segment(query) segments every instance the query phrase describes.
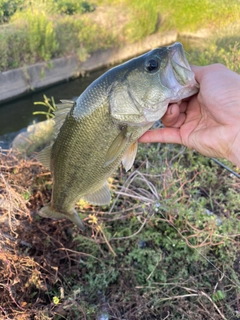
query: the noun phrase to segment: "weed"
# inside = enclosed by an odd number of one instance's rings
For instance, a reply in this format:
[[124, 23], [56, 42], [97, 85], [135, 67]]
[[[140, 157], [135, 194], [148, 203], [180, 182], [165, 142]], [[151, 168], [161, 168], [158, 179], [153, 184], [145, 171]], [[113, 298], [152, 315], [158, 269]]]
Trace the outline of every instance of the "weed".
[[[53, 22], [49, 21], [45, 12], [44, 11], [27, 9], [29, 10], [24, 11], [24, 20], [27, 24], [28, 31], [27, 35], [31, 54], [35, 57], [36, 60], [41, 59], [46, 60], [46, 61], [53, 57], [58, 48], [58, 44], [56, 40], [56, 36], [55, 31], [53, 27]], [[18, 13], [18, 18], [22, 19], [21, 15], [22, 14]]]
[[74, 14], [82, 14], [87, 12], [91, 12], [95, 10], [95, 6], [93, 4], [89, 3], [86, 1], [65, 0], [57, 0], [55, 4], [57, 12], [61, 14], [73, 15]]
[[[211, 30], [222, 29], [228, 24], [239, 21], [240, 15], [238, 0], [225, 1], [227, 0], [215, 1], [207, 0], [195, 1], [188, 0], [175, 2], [166, 0], [162, 1], [141, 1], [117, 0], [113, 1], [103, 0], [96, 1], [94, 5], [90, 2], [72, 0], [46, 1], [31, 1], [31, 3], [15, 0], [13, 4], [14, 10], [9, 7], [9, 14], [12, 23], [0, 29], [1, 44], [0, 69], [4, 70], [51, 59], [65, 55], [74, 54], [84, 61], [90, 52], [115, 46], [121, 46], [126, 43], [137, 41], [154, 32], [174, 29], [178, 31], [195, 31], [203, 27]], [[238, 62], [238, 53], [237, 44], [232, 43], [232, 66]], [[209, 57], [218, 53], [219, 45], [209, 50]], [[221, 61], [229, 61], [230, 57], [222, 52]], [[0, 16], [4, 10], [0, 3]], [[206, 59], [202, 57], [199, 61]]]
[[103, 27], [99, 26], [97, 23], [93, 23], [89, 18], [82, 18], [83, 24], [84, 22], [84, 27], [79, 33], [78, 38], [80, 43], [86, 48], [88, 52], [92, 52], [101, 49], [106, 49], [115, 45], [116, 41], [111, 33]]
[[226, 1], [222, 0], [218, 1], [204, 0], [197, 1], [187, 0], [182, 0], [177, 2], [177, 3], [173, 0], [169, 1], [161, 1], [160, 10], [162, 17], [163, 22], [162, 27], [163, 30], [170, 29], [175, 29], [179, 31], [195, 31], [199, 29], [206, 28], [222, 28], [227, 25], [239, 19], [239, 14], [240, 14], [238, 1], [234, 0]]
[[153, 33], [158, 30], [159, 24], [160, 5], [159, 1], [155, 0], [154, 1], [150, 0], [140, 2], [136, 0], [132, 1], [128, 1], [127, 4], [131, 10], [132, 18], [130, 22], [126, 24], [125, 29], [125, 33], [128, 41], [133, 42], [142, 39], [148, 35]]
[[33, 115], [41, 114], [45, 115], [47, 119], [53, 118], [54, 116], [54, 111], [58, 110], [53, 97], [49, 98], [45, 95], [43, 95], [44, 101], [42, 102], [34, 102], [34, 105], [43, 105], [43, 106], [48, 108], [48, 110], [46, 111], [39, 111], [33, 112]]
[[21, 9], [24, 3], [24, 0], [0, 0], [0, 23], [4, 23], [8, 22], [10, 18], [17, 10], [17, 9]]

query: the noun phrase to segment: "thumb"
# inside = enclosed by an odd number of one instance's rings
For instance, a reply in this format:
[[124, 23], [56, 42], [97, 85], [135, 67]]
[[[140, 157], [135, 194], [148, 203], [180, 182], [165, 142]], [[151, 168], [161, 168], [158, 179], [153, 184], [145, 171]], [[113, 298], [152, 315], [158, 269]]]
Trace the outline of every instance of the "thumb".
[[202, 77], [206, 68], [206, 67], [203, 66], [199, 66], [191, 65], [191, 68], [195, 75], [195, 78], [198, 83], [200, 83], [202, 79]]

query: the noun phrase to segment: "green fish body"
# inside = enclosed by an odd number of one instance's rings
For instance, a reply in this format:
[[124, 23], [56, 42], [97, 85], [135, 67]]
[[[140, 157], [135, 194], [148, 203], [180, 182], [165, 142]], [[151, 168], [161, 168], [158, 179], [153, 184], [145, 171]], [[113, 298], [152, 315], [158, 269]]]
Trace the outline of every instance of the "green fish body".
[[130, 169], [134, 161], [137, 151], [137, 139], [152, 126], [154, 122], [160, 119], [166, 111], [169, 103], [177, 101], [194, 94], [198, 91], [198, 86], [195, 80], [180, 43], [175, 43], [174, 45], [153, 50], [108, 71], [90, 85], [75, 102], [64, 101], [56, 113], [56, 127], [59, 132], [52, 146], [40, 153], [38, 158], [46, 166], [50, 168], [53, 178], [53, 186], [51, 203], [40, 211], [41, 216], [58, 219], [67, 218], [83, 229], [84, 227], [74, 207], [75, 203], [81, 198], [95, 205], [104, 205], [110, 203], [111, 197], [107, 180], [112, 173], [122, 162], [126, 170]]

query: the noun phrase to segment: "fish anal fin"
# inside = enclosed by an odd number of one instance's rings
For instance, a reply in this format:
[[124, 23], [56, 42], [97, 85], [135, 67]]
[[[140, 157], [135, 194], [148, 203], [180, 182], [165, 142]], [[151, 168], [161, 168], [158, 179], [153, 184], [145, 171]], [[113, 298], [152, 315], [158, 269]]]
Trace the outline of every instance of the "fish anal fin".
[[38, 161], [42, 163], [43, 166], [49, 169], [50, 169], [51, 152], [52, 146], [51, 144], [50, 146], [48, 146], [40, 152], [38, 154], [36, 157]]
[[111, 199], [111, 195], [109, 190], [107, 182], [104, 185], [96, 191], [90, 194], [85, 195], [81, 198], [83, 199], [91, 204], [96, 205], [105, 205], [109, 204]]
[[133, 164], [137, 153], [138, 145], [138, 141], [137, 141], [131, 145], [127, 150], [123, 156], [122, 161], [123, 166], [125, 167], [126, 171], [130, 170]]
[[124, 127], [119, 134], [115, 139], [108, 150], [106, 156], [104, 166], [105, 167], [114, 161], [119, 155], [122, 151], [123, 149], [126, 145], [129, 139], [129, 138], [127, 135], [127, 127]]

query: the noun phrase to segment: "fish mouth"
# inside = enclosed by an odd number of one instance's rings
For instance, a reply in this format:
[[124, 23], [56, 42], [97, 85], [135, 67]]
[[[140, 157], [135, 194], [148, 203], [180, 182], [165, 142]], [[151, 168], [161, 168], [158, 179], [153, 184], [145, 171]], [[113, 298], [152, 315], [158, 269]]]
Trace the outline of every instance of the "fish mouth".
[[194, 75], [193, 71], [191, 69], [184, 52], [182, 44], [177, 42], [172, 45], [167, 47], [168, 57], [165, 65], [162, 70], [160, 77], [162, 85], [166, 87], [171, 90], [171, 102], [176, 102], [191, 95], [195, 94], [198, 90], [199, 86], [196, 81]]

